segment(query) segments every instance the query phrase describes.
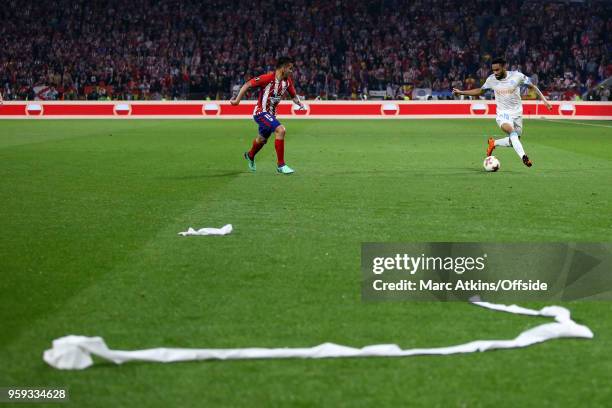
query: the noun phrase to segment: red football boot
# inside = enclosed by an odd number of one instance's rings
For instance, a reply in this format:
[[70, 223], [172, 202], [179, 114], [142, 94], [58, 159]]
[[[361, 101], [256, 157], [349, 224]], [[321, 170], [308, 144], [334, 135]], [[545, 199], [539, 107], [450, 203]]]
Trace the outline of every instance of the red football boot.
[[493, 151], [495, 148], [495, 142], [494, 138], [490, 137], [488, 140], [488, 145], [486, 155], [487, 157], [491, 156]]

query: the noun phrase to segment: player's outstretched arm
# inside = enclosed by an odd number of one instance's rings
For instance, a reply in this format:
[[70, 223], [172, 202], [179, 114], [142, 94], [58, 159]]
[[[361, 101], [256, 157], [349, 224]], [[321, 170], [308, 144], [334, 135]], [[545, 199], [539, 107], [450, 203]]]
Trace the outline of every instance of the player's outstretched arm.
[[302, 103], [296, 91], [292, 80], [290, 80], [289, 83], [288, 92], [291, 97], [294, 104], [298, 105], [301, 110], [306, 110], [305, 106]]
[[482, 95], [485, 91], [481, 88], [477, 88], [469, 90], [460, 90], [454, 87], [452, 91], [454, 95], [478, 96]]
[[242, 98], [251, 86], [249, 81], [247, 81], [241, 88], [238, 94], [235, 98], [229, 100], [232, 105], [238, 105], [240, 102]]
[[536, 91], [537, 94], [540, 100], [542, 100], [548, 110], [552, 110], [552, 106], [549, 102], [536, 85], [530, 84], [528, 86]]
[[300, 96], [295, 95], [292, 99], [293, 103], [299, 106], [300, 109], [304, 110], [306, 109], [302, 102], [301, 101], [299, 97]]

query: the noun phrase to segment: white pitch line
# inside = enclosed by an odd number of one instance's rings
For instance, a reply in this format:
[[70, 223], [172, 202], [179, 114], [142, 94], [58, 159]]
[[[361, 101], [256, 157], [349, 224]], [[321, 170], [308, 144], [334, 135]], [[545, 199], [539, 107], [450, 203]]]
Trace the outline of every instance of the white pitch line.
[[589, 126], [601, 127], [608, 128], [612, 128], [612, 125], [608, 125], [596, 124], [590, 123], [578, 122], [571, 120], [564, 120], [544, 119], [535, 119], [537, 120], [566, 124], [582, 125]]

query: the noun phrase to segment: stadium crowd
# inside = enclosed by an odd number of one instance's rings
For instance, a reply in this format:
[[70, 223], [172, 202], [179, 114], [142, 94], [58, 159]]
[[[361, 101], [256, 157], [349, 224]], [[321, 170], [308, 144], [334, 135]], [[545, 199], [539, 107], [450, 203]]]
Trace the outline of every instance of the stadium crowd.
[[610, 56], [612, 25], [612, 3], [599, 1], [571, 2], [501, 0], [418, 0], [412, 1], [388, 0], [366, 1], [334, 0], [253, 1], [133, 0], [128, 3], [118, 0], [51, 0], [42, 2], [7, 0], [0, 11], [0, 84], [4, 99], [228, 99], [245, 79], [272, 69], [276, 56], [289, 55], [296, 60], [295, 79], [298, 93], [309, 98], [336, 99], [355, 99], [374, 94], [393, 99], [411, 98], [415, 88], [427, 88], [435, 98], [450, 98], [451, 87], [468, 89], [479, 86], [490, 73], [489, 62], [493, 56], [506, 56], [511, 68], [523, 71], [553, 99], [574, 99], [585, 93], [593, 100], [608, 100], [611, 90], [595, 86], [612, 75]]

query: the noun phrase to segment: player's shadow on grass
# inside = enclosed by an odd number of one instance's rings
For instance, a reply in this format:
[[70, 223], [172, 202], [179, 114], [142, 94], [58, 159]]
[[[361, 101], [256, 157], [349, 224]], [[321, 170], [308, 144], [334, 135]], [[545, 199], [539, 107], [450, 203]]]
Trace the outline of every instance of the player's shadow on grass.
[[[494, 172], [488, 172], [480, 168], [471, 167], [467, 167], [465, 168], [461, 168], [467, 172], [465, 173], [477, 173], [486, 175], [489, 174], [496, 173]], [[511, 174], [515, 174], [519, 173], [519, 172], [512, 170], [504, 169], [499, 171], [500, 172]]]
[[[472, 174], [476, 174], [489, 175], [497, 172], [488, 172], [479, 167], [458, 167], [456, 168], [442, 168], [435, 170], [431, 170], [428, 174], [439, 176], [459, 175]], [[519, 171], [504, 169], [499, 171], [500, 173], [502, 172], [505, 174], [517, 174], [522, 173]], [[461, 172], [456, 171], [461, 169]]]
[[239, 175], [245, 173], [244, 171], [235, 171], [219, 172], [217, 172], [189, 175], [173, 176], [159, 177], [163, 179], [178, 180], [186, 180], [206, 178], [226, 177], [230, 177]]
[[[330, 172], [327, 176], [365, 175], [378, 175], [382, 176], [387, 175], [396, 176], [401, 175], [422, 176], [426, 177], [453, 176], [463, 176], [473, 174], [490, 174], [479, 167], [457, 167], [455, 168], [446, 168], [426, 169], [425, 171], [422, 169], [416, 170], [412, 169], [404, 170], [385, 170], [357, 171], [346, 171]], [[516, 174], [520, 172], [511, 170], [503, 170], [504, 173]]]

